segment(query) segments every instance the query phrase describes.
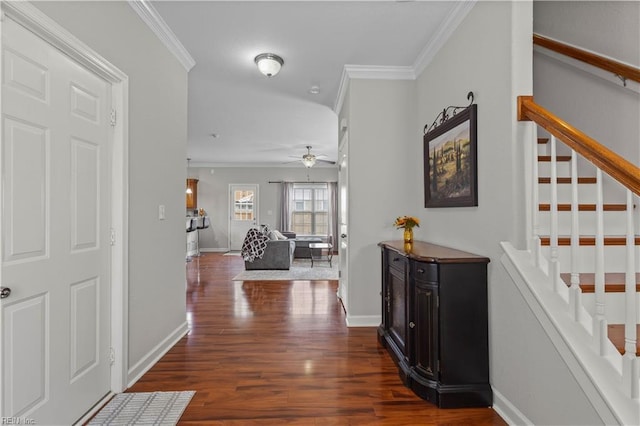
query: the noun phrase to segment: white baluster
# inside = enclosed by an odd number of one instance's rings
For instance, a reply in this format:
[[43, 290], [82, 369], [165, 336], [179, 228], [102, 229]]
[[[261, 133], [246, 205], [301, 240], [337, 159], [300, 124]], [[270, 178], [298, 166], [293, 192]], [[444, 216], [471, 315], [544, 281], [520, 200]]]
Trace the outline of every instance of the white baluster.
[[541, 248], [539, 234], [539, 163], [538, 159], [539, 155], [538, 150], [538, 127], [534, 122], [533, 129], [532, 158], [532, 206], [532, 232], [530, 245], [534, 258], [535, 265], [539, 267], [541, 258]]
[[553, 287], [556, 292], [559, 288], [560, 274], [558, 260], [558, 197], [557, 193], [558, 189], [557, 176], [557, 164], [556, 141], [555, 135], [550, 137], [550, 152], [551, 156], [550, 177], [551, 180], [550, 185], [551, 192], [550, 209], [551, 220], [550, 227], [550, 256], [549, 275], [551, 278]]
[[603, 213], [603, 192], [602, 171], [597, 168], [597, 189], [596, 212], [595, 258], [595, 314], [593, 318], [593, 334], [597, 350], [600, 355], [606, 355], [607, 329], [607, 322], [605, 316], [605, 282], [604, 259], [604, 236]]
[[579, 213], [578, 186], [577, 159], [576, 152], [572, 149], [571, 154], [571, 190], [572, 194], [571, 207], [571, 283], [569, 291], [569, 295], [570, 311], [575, 321], [580, 321], [580, 316], [581, 298], [582, 292], [580, 286], [580, 280], [578, 264], [579, 264]]
[[633, 398], [639, 398], [639, 361], [636, 355], [637, 335], [636, 321], [637, 315], [637, 307], [635, 261], [635, 238], [633, 214], [633, 196], [631, 191], [627, 189], [626, 212], [627, 229], [626, 242], [626, 267], [625, 290], [625, 352], [623, 356], [623, 381], [625, 389], [629, 392], [629, 396]]

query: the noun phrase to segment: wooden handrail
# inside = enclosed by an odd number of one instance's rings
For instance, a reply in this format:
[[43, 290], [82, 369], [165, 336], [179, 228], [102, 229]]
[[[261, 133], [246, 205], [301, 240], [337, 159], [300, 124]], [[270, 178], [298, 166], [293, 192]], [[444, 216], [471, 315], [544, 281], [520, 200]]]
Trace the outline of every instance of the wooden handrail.
[[635, 81], [640, 83], [640, 69], [593, 53], [588, 51], [577, 48], [537, 34], [533, 34], [533, 43], [537, 45], [581, 61], [591, 65], [613, 73], [623, 78]]
[[547, 110], [535, 103], [532, 96], [518, 96], [518, 121], [533, 121], [542, 127], [592, 163], [636, 194], [640, 196], [640, 168], [631, 163], [611, 150], [577, 129]]

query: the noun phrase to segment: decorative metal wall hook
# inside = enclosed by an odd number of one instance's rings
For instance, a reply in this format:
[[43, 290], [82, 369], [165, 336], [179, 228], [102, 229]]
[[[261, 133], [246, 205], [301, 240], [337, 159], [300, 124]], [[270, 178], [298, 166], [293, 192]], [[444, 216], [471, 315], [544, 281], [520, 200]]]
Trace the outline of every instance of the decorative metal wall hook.
[[462, 110], [469, 108], [474, 102], [474, 95], [471, 90], [467, 95], [467, 99], [471, 102], [466, 106], [448, 106], [447, 108], [443, 109], [433, 122], [431, 125], [425, 125], [423, 131], [424, 134], [428, 133], [441, 125], [451, 118], [455, 116]]

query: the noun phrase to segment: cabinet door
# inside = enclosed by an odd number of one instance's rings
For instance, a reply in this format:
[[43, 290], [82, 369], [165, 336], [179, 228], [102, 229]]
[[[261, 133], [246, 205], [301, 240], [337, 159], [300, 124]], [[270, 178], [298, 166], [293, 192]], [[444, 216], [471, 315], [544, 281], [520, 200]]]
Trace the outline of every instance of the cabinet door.
[[197, 191], [198, 179], [190, 179], [192, 178], [186, 180], [187, 187], [186, 198], [186, 208], [190, 210], [198, 208], [197, 197]]
[[431, 284], [416, 282], [414, 293], [414, 303], [413, 320], [409, 323], [414, 334], [413, 357], [412, 363], [419, 374], [429, 379], [434, 380], [438, 380], [438, 362], [439, 358], [438, 335], [438, 288], [437, 284]]
[[403, 264], [402, 268], [389, 267], [387, 279], [387, 295], [388, 300], [387, 305], [387, 326], [389, 335], [401, 351], [405, 358], [407, 358], [406, 344], [407, 330], [407, 290], [406, 269]]

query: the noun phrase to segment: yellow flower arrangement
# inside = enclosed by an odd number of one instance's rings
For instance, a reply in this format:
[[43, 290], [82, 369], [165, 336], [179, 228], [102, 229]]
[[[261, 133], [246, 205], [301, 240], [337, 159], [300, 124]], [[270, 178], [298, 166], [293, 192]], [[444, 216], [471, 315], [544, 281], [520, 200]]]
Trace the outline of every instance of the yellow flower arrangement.
[[395, 219], [394, 226], [398, 229], [402, 228], [407, 229], [411, 229], [414, 227], [419, 227], [420, 222], [418, 218], [411, 216], [400, 216]]

